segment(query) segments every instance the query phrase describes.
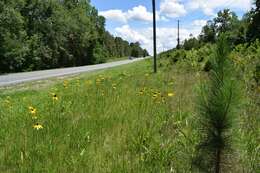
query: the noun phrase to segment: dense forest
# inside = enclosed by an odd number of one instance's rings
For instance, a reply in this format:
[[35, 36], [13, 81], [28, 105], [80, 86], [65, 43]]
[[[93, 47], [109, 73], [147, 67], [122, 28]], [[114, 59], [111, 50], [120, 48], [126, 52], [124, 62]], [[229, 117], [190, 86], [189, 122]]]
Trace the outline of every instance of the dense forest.
[[139, 43], [130, 43], [119, 37], [115, 37], [105, 30], [105, 18], [98, 15], [98, 11], [90, 3], [90, 1], [82, 0], [4, 0], [0, 0], [0, 73], [27, 71], [63, 67], [76, 66], [101, 63], [108, 59], [128, 56], [139, 57], [148, 55], [147, 51], [141, 48]]

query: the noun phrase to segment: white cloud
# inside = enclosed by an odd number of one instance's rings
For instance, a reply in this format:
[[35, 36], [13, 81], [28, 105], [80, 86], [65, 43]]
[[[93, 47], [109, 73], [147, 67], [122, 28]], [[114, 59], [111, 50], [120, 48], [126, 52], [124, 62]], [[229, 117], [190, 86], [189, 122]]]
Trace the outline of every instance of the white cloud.
[[152, 13], [147, 11], [146, 7], [145, 7], [141, 5], [138, 6], [133, 8], [134, 9], [128, 10], [128, 12], [124, 15], [126, 15], [128, 19], [136, 20], [141, 21], [143, 21], [152, 22], [153, 18], [153, 14]]
[[[118, 21], [123, 23], [127, 23], [127, 21], [131, 20], [147, 22], [152, 22], [153, 20], [153, 13], [149, 12], [145, 6], [140, 5], [135, 7], [125, 12], [121, 11], [123, 10], [116, 9], [105, 11], [101, 11], [99, 14], [105, 17], [106, 19]], [[157, 12], [156, 16], [157, 20], [167, 21], [168, 20], [164, 17], [161, 18]]]
[[252, 5], [253, 0], [191, 0], [191, 1], [187, 3], [187, 8], [193, 10], [201, 9], [205, 15], [212, 16], [215, 14], [215, 9], [220, 8], [225, 8], [238, 9], [246, 11], [250, 9]]
[[149, 42], [149, 38], [146, 37], [146, 36], [141, 33], [138, 33], [140, 32], [134, 30], [127, 25], [123, 25], [122, 27], [118, 27], [115, 29], [116, 33], [116, 35], [118, 35], [127, 40], [131, 42], [139, 42], [141, 44], [148, 44]]
[[[139, 42], [143, 48], [147, 49], [151, 55], [153, 52], [153, 32], [152, 27], [145, 28], [141, 29], [134, 29], [127, 25], [124, 25], [124, 26], [116, 28], [115, 31], [115, 35], [118, 36], [122, 37], [122, 38], [131, 42]], [[173, 27], [158, 27], [157, 30], [157, 46], [158, 52], [161, 52], [175, 47], [177, 43], [177, 28]], [[201, 30], [201, 28], [196, 28], [191, 30], [189, 29], [185, 29], [185, 28], [180, 30], [180, 38], [182, 41], [187, 38], [189, 38], [190, 34], [194, 36], [198, 36]]]
[[198, 27], [202, 27], [206, 25], [207, 24], [207, 20], [194, 20], [192, 23], [193, 26]]
[[163, 0], [160, 5], [160, 13], [167, 16], [167, 17], [174, 18], [186, 15], [187, 12], [186, 11], [184, 5], [178, 2], [178, 0]]
[[113, 10], [103, 11], [99, 12], [100, 15], [105, 17], [105, 18], [109, 20], [113, 20], [125, 23], [127, 22], [127, 19], [125, 15], [122, 11], [123, 10], [119, 10], [115, 9], [116, 10], [111, 9]]

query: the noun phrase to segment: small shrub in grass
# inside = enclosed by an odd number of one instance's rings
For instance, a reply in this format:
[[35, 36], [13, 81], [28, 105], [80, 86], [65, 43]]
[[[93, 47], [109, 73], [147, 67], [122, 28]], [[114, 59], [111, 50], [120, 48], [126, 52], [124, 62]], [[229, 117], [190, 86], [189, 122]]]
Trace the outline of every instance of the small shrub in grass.
[[220, 173], [229, 168], [229, 166], [236, 166], [231, 164], [232, 160], [229, 155], [232, 155], [232, 144], [235, 134], [233, 133], [238, 115], [236, 113], [237, 106], [239, 99], [239, 91], [237, 87], [238, 85], [232, 74], [232, 67], [231, 63], [227, 57], [229, 52], [228, 44], [225, 37], [222, 35], [219, 41], [218, 40], [215, 57], [211, 60], [212, 68], [209, 74], [209, 81], [201, 86], [199, 96], [198, 109], [199, 127], [198, 132], [200, 136], [200, 141], [197, 147], [197, 153], [194, 159], [194, 163], [197, 169], [201, 172], [211, 172]]

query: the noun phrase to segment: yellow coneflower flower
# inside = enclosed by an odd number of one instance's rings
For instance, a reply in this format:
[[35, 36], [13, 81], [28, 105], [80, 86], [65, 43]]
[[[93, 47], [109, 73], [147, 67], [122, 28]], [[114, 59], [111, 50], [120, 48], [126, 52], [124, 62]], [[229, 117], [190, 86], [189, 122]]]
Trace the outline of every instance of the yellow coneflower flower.
[[56, 93], [52, 93], [52, 99], [55, 101], [59, 100], [58, 99], [58, 97]]
[[156, 93], [152, 95], [152, 96], [155, 100], [158, 96]]
[[68, 86], [68, 81], [66, 79], [63, 83], [64, 88], [67, 88]]
[[90, 80], [88, 80], [84, 83], [86, 83], [86, 85], [91, 85], [93, 82]]
[[34, 125], [33, 124], [33, 128], [37, 130], [43, 129], [43, 126], [41, 124], [37, 123]]
[[112, 84], [112, 88], [115, 89], [116, 89], [117, 84], [113, 83], [115, 84]]
[[168, 97], [173, 97], [174, 95], [174, 93], [170, 92], [169, 94], [168, 92]]
[[81, 80], [77, 79], [76, 84], [78, 86], [80, 86], [80, 81]]
[[37, 109], [31, 106], [28, 107], [30, 113], [34, 115], [36, 114]]
[[162, 97], [162, 101], [161, 99], [162, 103], [165, 103], [165, 97]]
[[142, 89], [140, 92], [139, 90], [139, 95], [143, 95], [144, 93], [144, 91]]
[[101, 82], [101, 79], [97, 78], [99, 79], [96, 79], [96, 83], [98, 86]]

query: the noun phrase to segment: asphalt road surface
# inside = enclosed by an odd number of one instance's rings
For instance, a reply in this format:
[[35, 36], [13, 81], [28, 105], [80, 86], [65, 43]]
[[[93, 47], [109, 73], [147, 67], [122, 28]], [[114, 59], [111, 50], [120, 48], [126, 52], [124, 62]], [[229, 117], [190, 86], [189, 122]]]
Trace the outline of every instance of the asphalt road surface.
[[145, 59], [143, 58], [136, 58], [138, 59], [129, 60], [125, 60], [107, 63], [94, 65], [67, 68], [57, 69], [46, 70], [29, 72], [16, 73], [4, 75], [0, 75], [0, 86], [4, 86], [13, 85], [26, 82], [32, 81], [45, 79], [55, 77], [65, 76], [68, 75], [77, 74], [85, 72], [95, 71], [96, 70], [105, 69], [131, 63]]

